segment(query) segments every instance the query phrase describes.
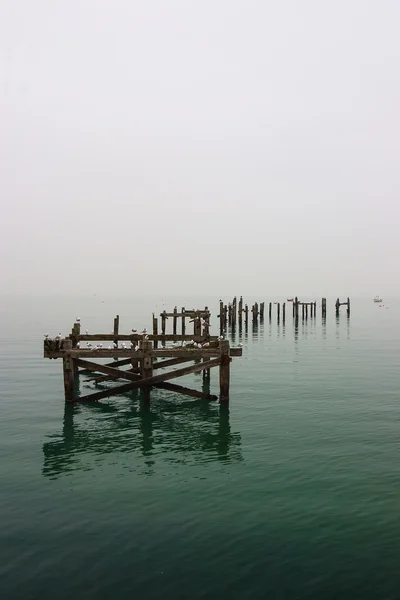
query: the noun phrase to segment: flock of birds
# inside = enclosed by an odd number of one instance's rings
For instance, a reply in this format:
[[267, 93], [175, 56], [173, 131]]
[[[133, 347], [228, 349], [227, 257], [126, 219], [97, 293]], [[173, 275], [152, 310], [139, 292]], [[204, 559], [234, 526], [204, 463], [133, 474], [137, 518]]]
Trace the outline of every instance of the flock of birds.
[[[171, 347], [174, 348], [191, 348], [202, 349], [207, 348], [211, 345], [209, 342], [199, 343], [194, 340], [189, 340], [191, 341], [174, 342]], [[127, 349], [134, 350], [136, 353], [139, 349], [139, 345], [132, 342], [130, 344], [130, 349], [123, 341], [121, 344], [121, 349]], [[103, 344], [93, 345], [88, 341], [85, 349], [94, 351], [103, 349]], [[144, 328], [140, 333], [145, 339], [149, 339], [147, 328]], [[112, 345], [107, 346], [107, 350], [118, 349], [118, 345], [115, 341]], [[209, 323], [202, 319], [201, 320], [201, 325], [210, 327]], [[62, 336], [60, 332], [54, 339], [56, 340], [60, 340]], [[137, 329], [131, 329], [133, 335], [138, 333]], [[80, 324], [80, 317], [76, 317], [76, 322]], [[224, 336], [219, 336], [218, 339], [220, 341], [224, 339]], [[85, 329], [85, 335], [89, 335], [88, 329]], [[49, 334], [45, 334], [45, 339], [49, 339]], [[77, 348], [80, 348], [80, 342], [77, 343]]]

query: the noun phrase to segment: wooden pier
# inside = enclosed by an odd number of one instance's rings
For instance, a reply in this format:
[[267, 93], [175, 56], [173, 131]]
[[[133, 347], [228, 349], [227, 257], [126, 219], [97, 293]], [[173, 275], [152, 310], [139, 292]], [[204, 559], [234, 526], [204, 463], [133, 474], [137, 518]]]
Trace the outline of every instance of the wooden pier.
[[[230, 378], [230, 364], [233, 357], [242, 356], [242, 347], [231, 348], [228, 340], [210, 334], [210, 312], [206, 309], [188, 311], [183, 308], [179, 314], [176, 308], [170, 313], [161, 313], [161, 334], [158, 333], [158, 319], [153, 314], [153, 334], [148, 334], [146, 329], [139, 333], [134, 330], [129, 334], [119, 334], [119, 315], [114, 320], [113, 333], [81, 334], [80, 322], [75, 322], [68, 337], [51, 339], [47, 337], [44, 341], [44, 357], [51, 359], [62, 359], [63, 365], [65, 400], [69, 403], [78, 402], [91, 402], [137, 389], [141, 389], [146, 403], [150, 403], [150, 393], [152, 388], [164, 389], [185, 395], [210, 400], [218, 400], [216, 395], [178, 385], [169, 381], [189, 374], [203, 372], [203, 377], [209, 377], [212, 367], [219, 367], [219, 399], [221, 404], [229, 404]], [[76, 395], [77, 381], [80, 371], [102, 374], [94, 380], [98, 383], [107, 380], [127, 380], [128, 383], [82, 396]], [[173, 333], [166, 333], [166, 323], [168, 318], [172, 318]], [[186, 334], [186, 319], [193, 324], [193, 335]], [[182, 334], [176, 334], [177, 319], [181, 320]], [[114, 359], [107, 364], [95, 362], [95, 359]], [[169, 368], [195, 361], [193, 364], [170, 370]], [[101, 343], [94, 345], [94, 342], [110, 342], [107, 348]], [[129, 364], [129, 369], [125, 370], [120, 368]]]

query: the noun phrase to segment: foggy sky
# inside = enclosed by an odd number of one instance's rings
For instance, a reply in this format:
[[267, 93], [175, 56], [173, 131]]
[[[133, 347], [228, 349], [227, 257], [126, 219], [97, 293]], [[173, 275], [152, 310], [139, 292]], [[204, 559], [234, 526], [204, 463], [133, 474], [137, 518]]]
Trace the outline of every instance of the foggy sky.
[[396, 0], [108, 0], [1, 0], [0, 5], [0, 97], [1, 293], [62, 293], [180, 294], [257, 294], [399, 295], [400, 219], [399, 197], [400, 3]]

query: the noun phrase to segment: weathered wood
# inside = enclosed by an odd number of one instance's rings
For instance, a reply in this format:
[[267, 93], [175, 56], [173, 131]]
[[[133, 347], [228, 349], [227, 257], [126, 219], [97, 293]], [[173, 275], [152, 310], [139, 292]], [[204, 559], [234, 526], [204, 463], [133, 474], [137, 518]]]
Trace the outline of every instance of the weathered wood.
[[114, 319], [114, 336], [113, 341], [117, 346], [118, 348], [118, 342], [119, 324], [119, 315], [117, 315]]
[[104, 365], [94, 363], [78, 358], [76, 361], [77, 366], [81, 367], [88, 371], [97, 372], [103, 373], [110, 376], [114, 378], [118, 378], [127, 379], [131, 381], [137, 381], [138, 377], [136, 373], [129, 371], [118, 369]]
[[270, 301], [269, 306], [269, 320], [271, 320], [272, 314], [272, 304]]
[[[175, 335], [171, 334], [156, 334], [158, 335], [148, 334], [148, 339], [155, 342], [156, 340], [164, 342], [185, 341], [189, 341], [193, 340], [197, 342], [210, 341], [217, 341], [219, 336], [211, 335], [202, 335], [195, 337], [191, 334], [179, 334]], [[112, 341], [114, 338], [114, 334], [94, 334], [80, 335], [80, 341]], [[137, 342], [143, 339], [143, 334], [119, 334], [116, 340], [123, 341]]]
[[[75, 399], [75, 381], [74, 377], [75, 371], [74, 359], [70, 355], [66, 355], [63, 359], [63, 373], [64, 385], [65, 401], [68, 403], [73, 403]], [[72, 349], [72, 340], [64, 340], [66, 350]]]
[[350, 300], [348, 296], [347, 301], [347, 315], [350, 316]]
[[284, 324], [285, 322], [286, 305], [286, 304], [287, 303], [283, 302], [282, 307], [282, 320]]
[[166, 331], [166, 323], [167, 315], [166, 317], [166, 312], [165, 310], [162, 314], [161, 312], [161, 332], [163, 336], [165, 335]]
[[157, 370], [163, 368], [165, 368], [186, 362], [192, 361], [195, 359], [191, 356], [186, 356], [188, 357], [182, 357], [174, 358], [167, 360], [157, 362], [153, 364], [153, 370]]
[[264, 318], [264, 314], [265, 302], [261, 302], [263, 303], [260, 303], [260, 320], [263, 320]]
[[216, 395], [195, 390], [182, 386], [167, 382], [160, 383], [153, 386], [158, 389], [162, 389], [179, 393], [185, 395], [197, 398], [209, 400], [217, 400], [218, 398]]
[[153, 314], [153, 334], [154, 344], [154, 348], [157, 348], [158, 346], [158, 338], [157, 340], [158, 332], [158, 320], [154, 313]]
[[[128, 348], [124, 349], [120, 348], [110, 350], [102, 348], [94, 351], [87, 349], [75, 349], [68, 352], [74, 358], [87, 358], [91, 359], [110, 358], [117, 358], [121, 359], [130, 357], [139, 360], [142, 356], [140, 351], [135, 352]], [[219, 349], [215, 347], [198, 349], [198, 348], [157, 349], [152, 351], [152, 357], [167, 358], [190, 356], [194, 359], [219, 356]], [[44, 358], [50, 358], [52, 359], [63, 358], [67, 355], [65, 351], [50, 351], [44, 350]], [[230, 351], [231, 356], [242, 356], [242, 348], [232, 347]]]
[[280, 321], [280, 303], [278, 303], [277, 306], [277, 320]]
[[173, 318], [173, 334], [176, 335], [177, 333], [177, 307], [174, 307]]
[[206, 316], [210, 316], [211, 313], [208, 311], [207, 306], [205, 310], [188, 310], [187, 312], [183, 306], [180, 313], [178, 311], [177, 313], [173, 312], [166, 312], [160, 313], [160, 316], [165, 315], [167, 318], [177, 316], [175, 317], [180, 318], [183, 316], [186, 318], [190, 318], [191, 319], [199, 315], [201, 316], [199, 317], [205, 318]]
[[243, 311], [243, 298], [244, 297], [240, 296], [238, 307], [238, 315], [239, 325], [242, 325]]
[[[152, 345], [152, 341], [143, 340], [140, 344], [143, 356], [140, 362], [141, 372], [142, 381], [147, 379], [151, 379], [153, 375], [153, 368]], [[150, 397], [151, 385], [146, 385], [142, 387], [144, 398], [144, 403], [150, 403]]]
[[220, 347], [221, 357], [219, 363], [220, 366], [219, 370], [220, 390], [220, 404], [228, 404], [229, 402], [230, 371], [230, 364], [231, 360], [230, 355], [229, 341], [223, 339], [220, 343]]
[[192, 373], [200, 372], [204, 367], [211, 368], [220, 364], [220, 358], [210, 360], [206, 363], [202, 363], [199, 365], [194, 365], [159, 375], [157, 375], [147, 379], [143, 379], [110, 389], [84, 396], [81, 396], [79, 400], [83, 402], [88, 401], [96, 401], [110, 396], [115, 395], [139, 388], [139, 387], [152, 386], [158, 383], [162, 383], [165, 381], [183, 376]]
[[80, 327], [80, 322], [76, 322], [73, 326], [71, 336], [72, 344], [72, 348], [76, 348], [78, 343], [80, 339], [80, 331], [81, 325]]
[[248, 318], [249, 308], [247, 304], [245, 304], [245, 324], [247, 327], [248, 323]]
[[182, 307], [181, 312], [181, 332], [182, 336], [184, 336], [186, 327], [185, 320], [186, 316], [185, 309], [186, 308]]

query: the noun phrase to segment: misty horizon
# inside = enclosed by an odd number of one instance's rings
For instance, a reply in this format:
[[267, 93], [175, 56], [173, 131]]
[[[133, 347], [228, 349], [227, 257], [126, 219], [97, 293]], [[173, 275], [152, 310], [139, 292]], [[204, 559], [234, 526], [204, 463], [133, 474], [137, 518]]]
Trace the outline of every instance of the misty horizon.
[[393, 0], [377, 3], [353, 2], [275, 2], [220, 0], [191, 3], [178, 0], [96, 2], [72, 0], [67, 4], [5, 0], [0, 7], [0, 65], [2, 93], [0, 99], [1, 218], [2, 295], [133, 295], [166, 297], [256, 295], [262, 300], [295, 293], [307, 297], [398, 297], [397, 261], [400, 251], [398, 228], [400, 222], [398, 161], [400, 122], [398, 114], [400, 41], [397, 33], [400, 5]]

